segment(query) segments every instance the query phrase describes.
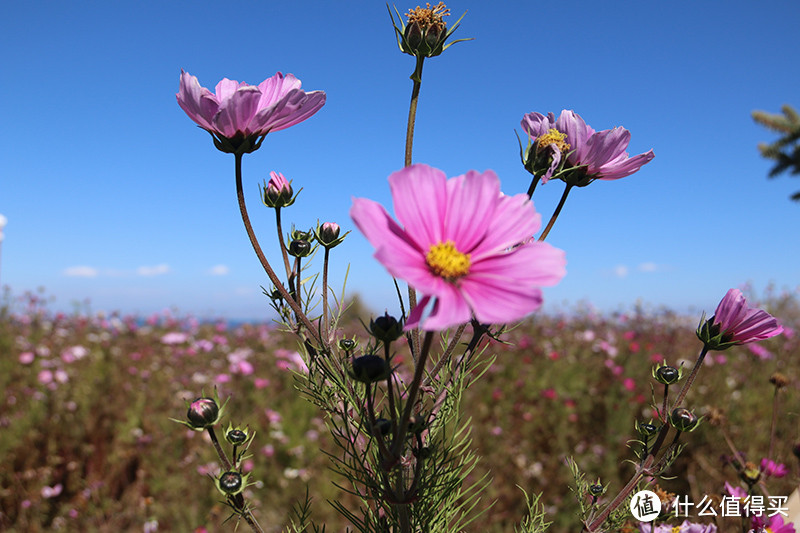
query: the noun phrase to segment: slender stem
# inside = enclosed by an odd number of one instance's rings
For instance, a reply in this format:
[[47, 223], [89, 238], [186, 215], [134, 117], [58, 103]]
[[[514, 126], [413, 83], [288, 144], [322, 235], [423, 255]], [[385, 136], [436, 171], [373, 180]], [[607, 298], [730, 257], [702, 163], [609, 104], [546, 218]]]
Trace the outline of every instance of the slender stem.
[[[412, 155], [416, 113], [421, 85], [421, 79], [424, 60], [424, 56], [416, 56], [416, 63], [415, 70], [411, 77], [413, 81], [413, 85], [408, 117], [405, 149], [404, 166], [407, 167], [412, 164]], [[419, 358], [420, 342], [420, 334], [418, 328], [414, 328], [411, 332], [411, 339], [410, 348], [413, 358], [416, 362]], [[409, 308], [409, 314], [417, 305], [416, 290], [410, 285], [408, 286]]]
[[294, 311], [296, 316], [303, 324], [316, 342], [320, 342], [313, 325], [305, 315], [300, 307], [289, 294], [286, 289], [282, 284], [267, 260], [254, 233], [245, 204], [242, 182], [242, 154], [235, 154], [236, 184], [238, 204], [244, 225], [252, 246], [260, 262], [268, 277], [289, 307]]
[[414, 376], [409, 389], [404, 410], [403, 415], [400, 421], [398, 437], [393, 444], [392, 449], [393, 455], [398, 456], [400, 455], [407, 431], [410, 418], [425, 371], [425, 366], [432, 342], [433, 336], [433, 332], [429, 330], [426, 334], [419, 358], [416, 362], [416, 367]]
[[540, 177], [534, 176], [528, 189], [527, 193], [526, 193], [529, 198], [531, 198], [539, 181], [540, 181]]
[[774, 392], [773, 403], [772, 417], [770, 429], [770, 436], [768, 452], [768, 459], [773, 461], [773, 453], [775, 437], [775, 431], [777, 420], [777, 416], [779, 404], [779, 400], [778, 396], [780, 388], [777, 385]]
[[225, 471], [231, 471], [235, 468], [229, 459], [228, 459], [227, 455], [220, 445], [216, 435], [213, 427], [209, 426], [207, 430], [213, 445], [220, 459], [223, 464]]
[[660, 414], [660, 419], [663, 423], [667, 423], [667, 410], [668, 404], [669, 388], [669, 384], [664, 384], [664, 394], [662, 406], [662, 410]]
[[[279, 244], [281, 251], [287, 278], [288, 281], [291, 277], [291, 270], [290, 263], [288, 258], [288, 254], [284, 240], [282, 229], [281, 210], [280, 206], [275, 208], [276, 214], [276, 226], [278, 237]], [[290, 290], [292, 290], [291, 281], [290, 282]]]
[[328, 290], [328, 282], [329, 248], [325, 247], [323, 266], [322, 293], [323, 315], [323, 334], [329, 342], [333, 339], [330, 334], [329, 325], [329, 314], [327, 294]]
[[708, 351], [708, 347], [705, 344], [692, 370], [672, 407], [673, 411], [676, 408], [680, 407], [681, 403], [684, 399], [695, 379], [701, 365]]
[[567, 184], [557, 207], [552, 216], [545, 229], [540, 236], [538, 240], [543, 242], [547, 236], [552, 228], [562, 209], [564, 205], [568, 195], [573, 185]]
[[420, 89], [421, 87], [421, 79], [424, 56], [417, 56], [416, 61], [416, 69], [413, 78], [413, 85], [407, 127], [404, 166], [410, 166], [412, 163], [412, 155], [415, 120]]

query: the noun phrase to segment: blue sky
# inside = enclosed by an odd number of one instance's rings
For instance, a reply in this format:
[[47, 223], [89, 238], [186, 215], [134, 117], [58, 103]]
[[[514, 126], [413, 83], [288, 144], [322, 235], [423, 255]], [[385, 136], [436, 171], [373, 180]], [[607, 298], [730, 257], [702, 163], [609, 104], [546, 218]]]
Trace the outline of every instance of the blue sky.
[[[259, 203], [258, 185], [274, 169], [305, 189], [285, 217], [302, 227], [329, 220], [353, 229], [347, 213], [354, 195], [391, 203], [386, 177], [401, 166], [414, 59], [398, 51], [385, 4], [378, 1], [243, 2], [224, 8], [217, 2], [18, 2], [6, 4], [0, 27], [0, 42], [5, 53], [0, 76], [5, 105], [0, 136], [0, 212], [8, 218], [0, 261], [0, 283], [17, 293], [43, 285], [62, 310], [89, 298], [92, 309], [147, 313], [169, 307], [199, 315], [256, 318], [268, 315], [268, 303], [258, 288], [268, 283], [249, 245], [236, 206], [232, 156], [219, 152], [175, 103], [181, 67], [211, 88], [223, 77], [257, 83], [279, 71], [296, 74], [306, 90], [326, 90], [327, 106], [306, 122], [268, 136], [260, 150], [244, 158], [244, 182], [252, 219], [264, 245], [274, 251], [273, 215]], [[795, 68], [800, 5], [797, 1], [734, 2], [489, 2], [472, 0], [451, 3], [451, 22], [468, 10], [455, 37], [474, 37], [425, 62], [413, 157], [455, 176], [471, 169], [497, 171], [507, 195], [526, 191], [530, 178], [519, 162], [515, 132], [524, 113], [573, 109], [597, 130], [621, 125], [632, 131], [631, 155], [653, 148], [657, 157], [634, 176], [574, 191], [548, 241], [567, 251], [568, 273], [560, 285], [546, 290], [546, 309], [585, 299], [604, 309], [626, 308], [637, 301], [711, 311], [728, 289], [749, 282], [762, 291], [769, 283], [795, 291], [800, 280], [797, 232], [800, 206], [787, 199], [798, 187], [797, 179], [766, 179], [770, 164], [759, 157], [755, 144], [775, 138], [749, 118], [754, 108], [777, 112], [784, 102], [800, 108], [800, 71]], [[372, 258], [370, 245], [356, 231], [335, 251], [332, 277], [340, 280], [346, 263], [351, 262], [350, 285], [376, 310], [396, 308], [390, 279]], [[547, 221], [563, 189], [555, 181], [537, 190], [533, 200]], [[397, 4], [401, 12], [417, 5]]]

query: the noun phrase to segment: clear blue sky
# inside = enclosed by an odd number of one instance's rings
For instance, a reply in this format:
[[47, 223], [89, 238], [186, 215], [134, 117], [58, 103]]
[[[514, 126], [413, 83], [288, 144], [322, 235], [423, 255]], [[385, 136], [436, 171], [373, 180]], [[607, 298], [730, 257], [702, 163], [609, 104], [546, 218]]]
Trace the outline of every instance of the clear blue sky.
[[[266, 317], [269, 307], [258, 286], [268, 283], [247, 241], [236, 206], [232, 156], [220, 153], [175, 103], [181, 67], [211, 88], [223, 77], [257, 83], [279, 71], [295, 73], [306, 90], [326, 90], [328, 104], [306, 123], [269, 135], [260, 150], [244, 158], [244, 181], [252, 218], [265, 246], [275, 242], [271, 213], [259, 203], [257, 186], [274, 169], [305, 189], [286, 217], [304, 228], [321, 219], [354, 228], [347, 215], [353, 195], [390, 203], [386, 176], [402, 166], [405, 127], [414, 59], [398, 51], [385, 4], [379, 1], [305, 2], [56, 2], [15, 2], [4, 5], [0, 36], [4, 57], [0, 75], [4, 104], [0, 142], [0, 212], [8, 218], [0, 266], [0, 282], [18, 292], [43, 285], [62, 309], [88, 297], [94, 309], [145, 313], [173, 306], [183, 312], [239, 318]], [[759, 291], [771, 282], [794, 291], [800, 282], [799, 205], [787, 199], [800, 185], [791, 178], [766, 179], [770, 163], [760, 158], [755, 144], [776, 138], [749, 117], [754, 108], [777, 112], [784, 102], [800, 107], [797, 31], [800, 7], [797, 1], [617, 2], [491, 2], [473, 0], [450, 3], [452, 21], [468, 10], [456, 37], [474, 37], [425, 63], [413, 158], [457, 175], [471, 169], [495, 169], [507, 194], [525, 192], [530, 178], [519, 162], [515, 132], [524, 113], [573, 109], [597, 130], [621, 125], [632, 131], [631, 155], [653, 148], [657, 157], [634, 176], [574, 191], [548, 241], [567, 251], [568, 274], [559, 286], [545, 290], [546, 307], [586, 299], [607, 310], [637, 301], [711, 310], [728, 289], [750, 281]], [[334, 253], [336, 280], [351, 261], [350, 288], [363, 294], [374, 309], [395, 308], [392, 285], [361, 235], [354, 232]], [[561, 182], [539, 188], [533, 200], [546, 221], [562, 192]], [[417, 4], [397, 4], [402, 12]]]

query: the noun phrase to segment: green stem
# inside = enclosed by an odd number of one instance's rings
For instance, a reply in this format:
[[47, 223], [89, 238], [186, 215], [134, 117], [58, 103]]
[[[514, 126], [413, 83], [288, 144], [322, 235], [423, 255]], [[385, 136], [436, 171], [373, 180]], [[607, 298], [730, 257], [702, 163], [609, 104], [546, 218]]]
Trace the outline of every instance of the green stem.
[[543, 242], [547, 236], [552, 228], [562, 209], [566, 201], [568, 195], [573, 185], [567, 184], [557, 207], [552, 216], [545, 229], [542, 233], [538, 240]]
[[421, 350], [419, 358], [416, 362], [415, 373], [409, 389], [403, 414], [399, 424], [398, 438], [393, 442], [392, 451], [394, 456], [400, 456], [405, 438], [408, 429], [408, 425], [421, 383], [425, 373], [426, 362], [432, 342], [434, 332], [428, 331], [425, 336], [424, 343]]
[[708, 347], [705, 344], [692, 370], [672, 407], [672, 410], [679, 408], [695, 379], [701, 365], [708, 351]]
[[527, 193], [526, 193], [529, 198], [532, 198], [532, 194], [533, 194], [537, 185], [540, 180], [540, 178], [536, 176], [534, 176], [530, 186], [529, 187]]
[[221, 461], [226, 472], [229, 471], [233, 471], [234, 467], [230, 460], [228, 459], [227, 455], [221, 447], [216, 435], [213, 427], [209, 426], [207, 430], [213, 445]]
[[323, 333], [328, 339], [332, 339], [329, 329], [329, 316], [327, 295], [328, 289], [328, 276], [329, 254], [330, 248], [325, 247], [323, 266], [322, 294], [323, 314]]
[[[288, 254], [284, 240], [282, 229], [281, 208], [279, 207], [275, 207], [276, 215], [276, 227], [278, 236], [279, 244], [281, 251], [285, 269], [287, 278], [289, 281], [291, 277], [291, 269]], [[290, 291], [293, 291], [293, 288], [290, 280]]]
[[[416, 113], [421, 85], [421, 80], [424, 56], [416, 56], [416, 69], [410, 78], [413, 80], [413, 85], [408, 117], [404, 161], [404, 167], [409, 167], [412, 163], [412, 155]], [[414, 328], [411, 333], [411, 348], [412, 357], [415, 361], [419, 359], [419, 352], [420, 346], [419, 342], [420, 334], [418, 328]], [[409, 284], [408, 288], [409, 306], [409, 313], [416, 307], [417, 303], [416, 293], [413, 287]]]
[[252, 246], [260, 262], [268, 277], [289, 307], [293, 310], [298, 320], [303, 323], [309, 333], [318, 344], [320, 341], [313, 325], [305, 315], [300, 307], [289, 294], [286, 289], [282, 284], [267, 260], [254, 233], [246, 207], [245, 202], [242, 184], [242, 154], [235, 154], [235, 165], [237, 198], [242, 219], [248, 236]]

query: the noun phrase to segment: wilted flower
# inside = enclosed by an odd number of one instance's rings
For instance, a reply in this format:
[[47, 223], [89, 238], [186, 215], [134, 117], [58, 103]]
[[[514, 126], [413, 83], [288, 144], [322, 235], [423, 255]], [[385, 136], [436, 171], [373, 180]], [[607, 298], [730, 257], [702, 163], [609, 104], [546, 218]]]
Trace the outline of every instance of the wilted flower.
[[458, 27], [463, 15], [458, 20], [449, 31], [443, 17], [450, 15], [449, 9], [440, 1], [436, 6], [432, 7], [428, 2], [425, 8], [418, 6], [414, 9], [409, 10], [406, 15], [407, 23], [402, 22], [402, 18], [398, 12], [400, 28], [394, 20], [394, 16], [390, 9], [390, 16], [397, 35], [398, 44], [402, 52], [419, 57], [433, 57], [439, 55], [452, 44], [471, 39], [460, 39], [445, 45], [446, 41]]
[[[520, 319], [538, 308], [542, 301], [540, 286], [556, 284], [565, 274], [565, 252], [531, 238], [540, 226], [540, 217], [526, 195], [504, 196], [500, 191], [499, 178], [491, 171], [480, 173], [474, 171], [448, 180], [443, 172], [426, 165], [416, 164], [394, 173], [389, 178], [395, 213], [402, 227], [378, 203], [362, 198], [355, 199], [350, 213], [357, 226], [376, 249], [375, 256], [393, 276], [403, 279], [424, 294], [407, 319], [406, 330], [419, 326], [426, 330], [439, 330], [467, 322], [473, 317], [483, 323], [506, 323]], [[429, 303], [433, 304], [431, 313], [423, 322], [422, 315]]]
[[724, 350], [732, 346], [745, 344], [766, 339], [780, 334], [783, 330], [775, 318], [765, 311], [755, 308], [749, 308], [745, 298], [739, 289], [730, 289], [719, 304], [713, 316], [709, 319], [702, 322], [697, 331], [698, 338], [711, 350]]
[[301, 88], [301, 82], [291, 74], [284, 75], [280, 72], [256, 86], [225, 78], [216, 85], [215, 94], [200, 85], [198, 79], [181, 70], [179, 91], [176, 95], [178, 103], [191, 119], [211, 134], [218, 149], [230, 153], [248, 153], [257, 149], [268, 133], [281, 130], [304, 121], [318, 111], [326, 102], [326, 94], [322, 91], [304, 92]]

